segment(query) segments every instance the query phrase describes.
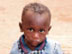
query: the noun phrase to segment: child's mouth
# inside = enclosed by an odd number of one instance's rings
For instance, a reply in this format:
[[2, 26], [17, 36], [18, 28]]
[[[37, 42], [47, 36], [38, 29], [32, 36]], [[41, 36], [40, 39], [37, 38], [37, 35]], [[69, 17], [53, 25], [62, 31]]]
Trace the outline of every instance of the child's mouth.
[[42, 41], [38, 39], [39, 40], [33, 40], [33, 42], [37, 42], [40, 43]]

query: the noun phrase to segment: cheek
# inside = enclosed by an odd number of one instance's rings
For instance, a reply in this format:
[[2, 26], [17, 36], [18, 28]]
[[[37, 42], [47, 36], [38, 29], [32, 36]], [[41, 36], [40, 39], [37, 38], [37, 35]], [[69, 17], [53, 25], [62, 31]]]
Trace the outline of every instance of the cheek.
[[26, 31], [25, 30], [24, 34], [27, 39], [30, 40], [33, 38], [33, 33]]
[[44, 40], [46, 38], [46, 34], [40, 34], [39, 36], [41, 40]]
[[31, 35], [31, 33], [27, 31], [25, 31], [24, 34], [25, 36], [30, 37]]

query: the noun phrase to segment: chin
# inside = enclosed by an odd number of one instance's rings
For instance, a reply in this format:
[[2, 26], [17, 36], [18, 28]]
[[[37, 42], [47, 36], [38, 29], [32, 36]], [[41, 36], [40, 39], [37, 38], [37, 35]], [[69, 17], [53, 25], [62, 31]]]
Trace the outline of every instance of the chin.
[[39, 40], [32, 40], [31, 39], [30, 44], [35, 47], [42, 42], [42, 41], [38, 39]]
[[39, 43], [40, 45], [40, 42], [32, 42], [32, 44], [31, 42], [32, 46], [36, 47]]
[[39, 44], [35, 44], [33, 45], [32, 43], [32, 47], [37, 47], [38, 45]]

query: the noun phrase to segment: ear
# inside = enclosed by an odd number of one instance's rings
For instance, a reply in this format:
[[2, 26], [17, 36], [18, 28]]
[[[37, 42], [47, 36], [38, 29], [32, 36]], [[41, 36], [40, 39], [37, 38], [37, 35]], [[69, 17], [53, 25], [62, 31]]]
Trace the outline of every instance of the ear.
[[51, 27], [50, 25], [48, 28], [48, 31], [50, 31]]
[[21, 32], [23, 32], [22, 23], [19, 22], [19, 27]]

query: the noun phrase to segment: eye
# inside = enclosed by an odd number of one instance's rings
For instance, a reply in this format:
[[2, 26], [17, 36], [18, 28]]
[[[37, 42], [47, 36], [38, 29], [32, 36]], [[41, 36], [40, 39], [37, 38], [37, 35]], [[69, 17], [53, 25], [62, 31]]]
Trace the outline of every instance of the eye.
[[35, 30], [32, 28], [28, 28], [29, 31], [33, 32]]
[[44, 29], [40, 29], [39, 32], [45, 32], [45, 30]]

